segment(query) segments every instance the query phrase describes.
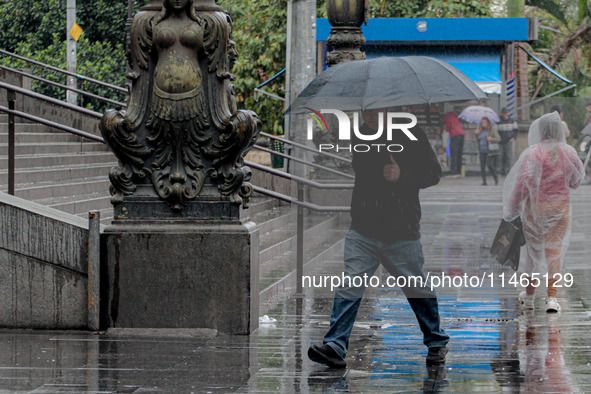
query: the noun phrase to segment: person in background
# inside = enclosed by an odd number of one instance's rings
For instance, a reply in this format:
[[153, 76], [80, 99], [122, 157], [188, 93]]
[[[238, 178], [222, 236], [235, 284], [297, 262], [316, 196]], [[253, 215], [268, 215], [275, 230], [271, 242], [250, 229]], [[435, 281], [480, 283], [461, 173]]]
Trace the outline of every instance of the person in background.
[[445, 130], [449, 131], [451, 143], [450, 144], [451, 166], [450, 170], [452, 176], [460, 176], [461, 172], [464, 142], [465, 136], [465, 131], [456, 113], [451, 111], [444, 114]]
[[547, 281], [546, 312], [558, 312], [561, 308], [558, 302], [556, 285], [561, 271], [563, 259], [569, 244], [572, 217], [570, 199], [570, 189], [578, 188], [585, 175], [582, 163], [573, 147], [566, 144], [563, 127], [558, 113], [554, 112], [541, 116], [531, 124], [528, 134], [528, 148], [523, 152], [505, 180], [503, 194], [503, 219], [510, 222], [521, 216], [526, 243], [526, 255], [525, 264], [518, 269], [528, 277], [526, 289], [519, 294], [519, 300], [527, 309], [533, 309], [536, 287]]
[[588, 101], [586, 107], [586, 111], [590, 113], [586, 121], [585, 126], [586, 126], [591, 123], [591, 101]]
[[502, 108], [500, 116], [501, 120], [497, 125], [497, 129], [501, 139], [499, 145], [498, 172], [502, 175], [506, 175], [513, 165], [514, 143], [517, 137], [518, 130], [518, 126], [515, 120], [510, 116], [507, 107]]
[[486, 166], [489, 169], [494, 179], [496, 185], [498, 185], [498, 178], [495, 170], [498, 156], [499, 156], [499, 145], [498, 143], [501, 139], [497, 130], [496, 126], [492, 125], [488, 117], [483, 117], [480, 124], [475, 132], [479, 142], [479, 146], [481, 174], [483, 181], [482, 185], [487, 185], [486, 174]]
[[563, 116], [563, 112], [560, 106], [556, 104], [550, 108], [550, 113], [555, 112], [557, 112], [560, 116], [562, 124], [564, 129], [565, 135], [565, 140], [566, 138], [567, 140], [570, 135], [570, 131], [567, 123], [564, 121]]

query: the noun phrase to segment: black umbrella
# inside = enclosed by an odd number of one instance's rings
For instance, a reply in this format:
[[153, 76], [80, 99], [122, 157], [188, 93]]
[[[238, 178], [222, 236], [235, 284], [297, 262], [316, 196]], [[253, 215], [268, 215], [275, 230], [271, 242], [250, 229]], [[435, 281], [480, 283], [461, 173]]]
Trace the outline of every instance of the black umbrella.
[[342, 111], [352, 111], [456, 101], [478, 100], [487, 98], [486, 94], [471, 80], [455, 67], [435, 58], [422, 56], [408, 56], [406, 57], [384, 57], [368, 60], [346, 62], [335, 66], [321, 73], [299, 94], [286, 112], [299, 113], [309, 112], [307, 108], [318, 109], [338, 109]]

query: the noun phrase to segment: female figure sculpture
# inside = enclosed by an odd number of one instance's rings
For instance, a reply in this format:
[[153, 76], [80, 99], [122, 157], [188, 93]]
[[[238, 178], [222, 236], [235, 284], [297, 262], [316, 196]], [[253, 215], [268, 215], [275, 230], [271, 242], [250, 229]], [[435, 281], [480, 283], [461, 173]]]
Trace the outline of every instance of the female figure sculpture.
[[[163, 0], [161, 11], [146, 10], [137, 14], [132, 24], [128, 54], [131, 88], [126, 111], [108, 111], [101, 122], [101, 130], [107, 142], [120, 160], [120, 166], [110, 173], [114, 205], [132, 199], [125, 196], [156, 197], [154, 193], [178, 213], [199, 195], [205, 185], [216, 186], [219, 193], [235, 205], [246, 203], [253, 189], [248, 182], [251, 170], [242, 166], [242, 157], [256, 139], [260, 130], [260, 121], [252, 111], [237, 111], [233, 90], [231, 69], [237, 55], [231, 37], [231, 18], [211, 0]], [[146, 192], [145, 183], [152, 182], [152, 192]]]
[[[205, 129], [208, 125], [201, 73], [198, 60], [203, 44], [203, 19], [198, 16], [188, 0], [164, 0], [162, 13], [152, 22], [153, 41], [155, 52], [155, 63], [151, 114], [146, 126], [153, 132], [149, 141], [156, 149], [156, 157], [152, 165], [154, 169], [152, 177], [155, 188], [160, 197], [171, 202], [173, 209], [180, 209], [184, 201], [191, 200], [200, 192], [205, 176], [199, 155], [200, 145], [206, 141]], [[184, 171], [185, 164], [192, 170]]]

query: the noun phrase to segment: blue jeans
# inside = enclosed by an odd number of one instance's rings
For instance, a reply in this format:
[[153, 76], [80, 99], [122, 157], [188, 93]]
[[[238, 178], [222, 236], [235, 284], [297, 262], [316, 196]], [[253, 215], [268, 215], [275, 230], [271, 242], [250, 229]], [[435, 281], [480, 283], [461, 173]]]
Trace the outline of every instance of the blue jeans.
[[[426, 276], [423, 270], [424, 258], [422, 251], [422, 246], [419, 240], [410, 241], [384, 242], [363, 235], [354, 230], [349, 230], [345, 239], [344, 268], [344, 275], [352, 277], [366, 275], [370, 277], [374, 274], [380, 263], [385, 267], [392, 276], [403, 276], [407, 278], [413, 276], [421, 276], [425, 280]], [[351, 287], [341, 286], [336, 289], [330, 321], [330, 327], [322, 342], [332, 347], [344, 359], [348, 350], [350, 336], [365, 288], [355, 286], [353, 281]], [[435, 292], [431, 290], [429, 286], [402, 287], [410, 305], [414, 312], [424, 336], [423, 343], [428, 347], [446, 346], [450, 338], [440, 326], [440, 322], [437, 297]]]
[[513, 150], [514, 142], [509, 141], [505, 144], [499, 144], [500, 150], [500, 154], [498, 162], [498, 172], [503, 175], [506, 175], [510, 170], [513, 164]]

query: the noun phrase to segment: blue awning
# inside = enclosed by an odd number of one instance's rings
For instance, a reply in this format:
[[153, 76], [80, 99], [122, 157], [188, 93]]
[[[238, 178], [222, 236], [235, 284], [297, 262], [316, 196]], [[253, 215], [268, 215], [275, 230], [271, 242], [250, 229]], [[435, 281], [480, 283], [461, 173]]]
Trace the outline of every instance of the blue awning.
[[[534, 26], [531, 26], [528, 18], [370, 18], [368, 25], [362, 27], [364, 36], [368, 42], [445, 42], [449, 43], [456, 42], [503, 42], [530, 41], [535, 35]], [[330, 33], [331, 26], [327, 18], [317, 18], [317, 41], [326, 41]]]

